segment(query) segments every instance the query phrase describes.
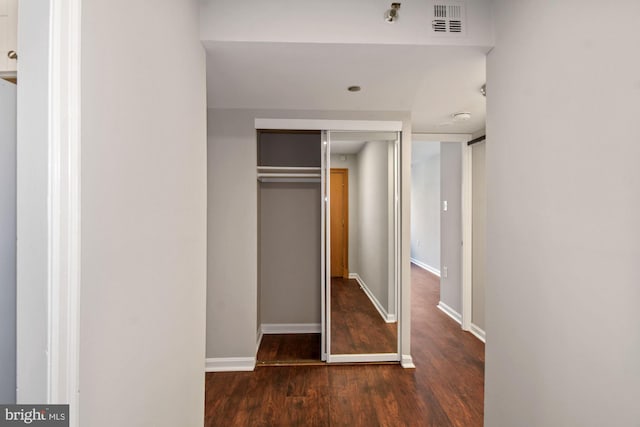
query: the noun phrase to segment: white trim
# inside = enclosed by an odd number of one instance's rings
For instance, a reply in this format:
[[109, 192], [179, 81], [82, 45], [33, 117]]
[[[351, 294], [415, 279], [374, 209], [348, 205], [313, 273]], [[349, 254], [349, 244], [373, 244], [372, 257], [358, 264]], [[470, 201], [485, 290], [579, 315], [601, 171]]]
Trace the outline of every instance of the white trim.
[[470, 330], [471, 326], [472, 312], [472, 259], [473, 255], [472, 236], [472, 148], [464, 141], [462, 152], [462, 235], [463, 244], [462, 247], [462, 320], [461, 325], [463, 330]]
[[416, 367], [414, 363], [411, 355], [405, 355], [403, 354], [401, 358], [401, 366], [406, 369], [415, 369]]
[[[404, 346], [410, 347], [411, 308], [410, 297], [411, 282], [410, 277], [410, 263], [406, 263], [408, 273], [406, 279], [404, 275], [405, 263], [410, 254], [410, 209], [406, 209], [410, 205], [411, 163], [411, 124], [407, 123], [408, 134], [404, 135], [404, 127], [402, 132], [398, 132], [396, 144], [396, 159], [397, 201], [396, 213], [397, 217], [396, 265], [396, 316], [398, 320], [397, 325], [397, 349], [400, 354], [404, 350]], [[404, 239], [405, 234], [409, 239]], [[406, 332], [406, 342], [404, 336]]]
[[359, 284], [364, 292], [368, 297], [385, 322], [388, 323], [395, 323], [397, 320], [396, 316], [388, 313], [384, 307], [375, 296], [363, 280], [358, 273], [350, 273], [349, 276], [350, 279], [355, 279]]
[[476, 325], [472, 323], [469, 332], [471, 333], [484, 343], [486, 343], [486, 335], [485, 331]]
[[426, 133], [412, 133], [412, 140], [415, 142], [460, 142], [465, 143], [472, 139], [472, 134], [458, 134], [454, 133], [448, 134]]
[[402, 121], [382, 121], [360, 120], [326, 120], [304, 119], [281, 119], [255, 118], [255, 129], [274, 129], [278, 130], [282, 129], [291, 130], [318, 130], [347, 131], [393, 131], [395, 132], [402, 131]]
[[48, 251], [48, 358], [47, 401], [52, 404], [65, 403], [70, 405], [70, 426], [77, 427], [79, 415], [79, 361], [81, 264], [81, 193], [80, 189], [81, 163], [81, 92], [81, 0], [51, 0], [49, 63], [49, 152]]
[[313, 333], [321, 333], [321, 323], [301, 323], [299, 324], [261, 324], [261, 330], [262, 334], [290, 334]]
[[8, 78], [17, 78], [17, 71], [0, 71], [0, 77], [1, 79]]
[[330, 191], [331, 185], [331, 131], [322, 131], [326, 138], [323, 143], [324, 149], [324, 188], [324, 200], [323, 204], [324, 208], [324, 240], [325, 244], [324, 249], [324, 255], [325, 259], [324, 264], [324, 283], [320, 286], [324, 291], [324, 307], [326, 311], [324, 319], [323, 339], [326, 341], [325, 348], [326, 353], [323, 353], [323, 360], [327, 360], [331, 352], [331, 325], [332, 321], [331, 314], [331, 296], [332, 292], [331, 271], [331, 236], [330, 229], [331, 195]]
[[369, 354], [347, 354], [329, 355], [327, 362], [330, 363], [351, 363], [374, 362], [399, 362], [401, 357], [396, 353], [373, 353]]
[[444, 312], [446, 314], [458, 323], [461, 324], [462, 320], [462, 317], [460, 313], [459, 313], [449, 306], [441, 301], [437, 304], [437, 308]]
[[256, 357], [231, 357], [227, 358], [207, 358], [205, 362], [205, 372], [225, 372], [248, 371], [252, 371], [255, 369], [256, 361]]
[[426, 264], [414, 258], [410, 258], [411, 263], [412, 263], [421, 268], [437, 276], [437, 277], [441, 277], [441, 271], [437, 269]]
[[256, 350], [256, 355], [259, 350], [264, 333], [262, 332], [262, 328], [259, 328], [261, 329], [257, 331]]
[[327, 196], [326, 191], [327, 186], [326, 181], [328, 175], [326, 162], [329, 160], [327, 155], [329, 134], [325, 131], [321, 131], [321, 185], [320, 198], [321, 214], [321, 251], [320, 255], [321, 273], [320, 299], [321, 301], [321, 360], [326, 361], [329, 347], [328, 334], [331, 332], [326, 328], [329, 321], [329, 312], [330, 308], [326, 298], [327, 287], [326, 272], [326, 236], [327, 232], [326, 221], [327, 216], [325, 202]]
[[389, 304], [393, 309], [391, 313], [397, 325], [398, 342], [397, 347], [399, 353], [402, 350], [400, 339], [401, 334], [399, 321], [401, 312], [399, 298], [399, 289], [402, 285], [401, 280], [402, 261], [401, 258], [401, 236], [402, 232], [401, 227], [401, 190], [400, 186], [401, 182], [400, 155], [401, 132], [397, 132], [395, 141], [393, 147], [393, 206], [393, 215], [394, 219], [393, 230], [393, 278], [394, 284], [393, 289], [389, 289], [389, 300], [393, 299], [393, 304]]

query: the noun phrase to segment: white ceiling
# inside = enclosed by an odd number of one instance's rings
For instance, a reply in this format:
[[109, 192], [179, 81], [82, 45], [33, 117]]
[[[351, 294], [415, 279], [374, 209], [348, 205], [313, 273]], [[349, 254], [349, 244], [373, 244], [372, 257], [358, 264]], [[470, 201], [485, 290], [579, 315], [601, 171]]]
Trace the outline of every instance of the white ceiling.
[[331, 141], [331, 154], [355, 154], [359, 153], [366, 143], [366, 141]]
[[[412, 112], [413, 132], [454, 133], [470, 133], [484, 128], [485, 114], [485, 99], [478, 90], [485, 82], [485, 66], [486, 48], [355, 44], [228, 42], [204, 42], [207, 54], [208, 107], [213, 108], [232, 108], [358, 111], [397, 111]], [[472, 120], [456, 123], [451, 116], [460, 111], [472, 112]], [[352, 93], [346, 90], [349, 85], [362, 86], [362, 92]]]
[[358, 154], [367, 142], [384, 142], [395, 141], [397, 137], [397, 133], [391, 132], [345, 132], [336, 131], [330, 132], [331, 150], [331, 154]]

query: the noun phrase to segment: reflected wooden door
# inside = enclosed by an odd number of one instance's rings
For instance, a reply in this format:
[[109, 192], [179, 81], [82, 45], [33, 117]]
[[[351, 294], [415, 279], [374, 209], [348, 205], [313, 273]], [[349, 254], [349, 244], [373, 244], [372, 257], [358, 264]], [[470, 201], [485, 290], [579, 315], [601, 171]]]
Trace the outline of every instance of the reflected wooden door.
[[348, 277], [348, 169], [334, 169], [332, 168], [330, 172], [330, 189], [331, 207], [330, 211], [331, 263], [331, 277]]

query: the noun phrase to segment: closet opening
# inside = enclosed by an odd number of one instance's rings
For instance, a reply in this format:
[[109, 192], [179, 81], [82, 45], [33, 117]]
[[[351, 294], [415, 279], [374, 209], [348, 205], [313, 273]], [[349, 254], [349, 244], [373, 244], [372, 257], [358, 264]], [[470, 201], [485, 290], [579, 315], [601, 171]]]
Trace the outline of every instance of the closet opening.
[[257, 130], [258, 238], [258, 318], [257, 330], [258, 346], [256, 360], [257, 366], [278, 366], [296, 364], [322, 364], [321, 337], [321, 208], [321, 131]]

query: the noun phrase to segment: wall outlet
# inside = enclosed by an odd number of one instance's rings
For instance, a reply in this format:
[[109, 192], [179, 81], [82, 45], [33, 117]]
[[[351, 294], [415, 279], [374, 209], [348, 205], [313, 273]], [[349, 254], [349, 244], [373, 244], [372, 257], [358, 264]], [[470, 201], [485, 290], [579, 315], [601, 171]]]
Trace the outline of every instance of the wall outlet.
[[443, 269], [442, 274], [443, 278], [447, 278], [448, 276], [448, 267], [444, 266], [443, 265]]
[[445, 199], [442, 203], [442, 208], [445, 213], [448, 209], [448, 203]]

